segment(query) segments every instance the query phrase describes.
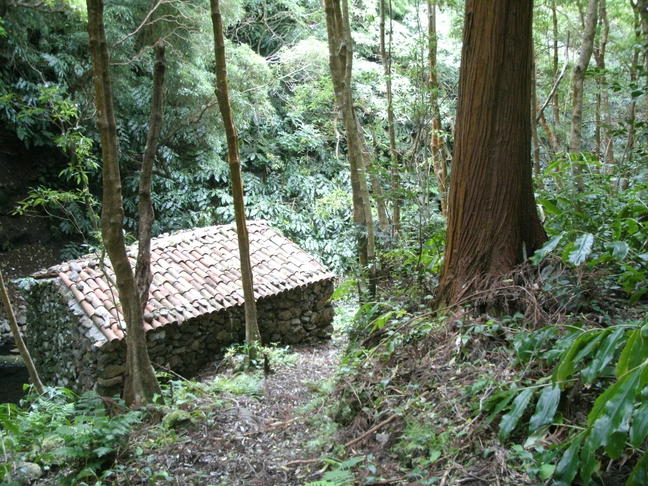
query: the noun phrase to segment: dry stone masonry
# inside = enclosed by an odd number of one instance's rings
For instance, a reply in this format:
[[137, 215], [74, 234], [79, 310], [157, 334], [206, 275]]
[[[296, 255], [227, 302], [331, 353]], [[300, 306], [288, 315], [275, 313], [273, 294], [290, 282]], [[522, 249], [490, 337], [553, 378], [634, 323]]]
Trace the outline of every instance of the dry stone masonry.
[[[152, 261], [153, 281], [144, 317], [151, 360], [157, 366], [188, 376], [219, 357], [227, 346], [244, 340], [244, 313], [235, 225], [223, 225], [184, 231], [155, 238], [152, 243]], [[79, 390], [95, 388], [102, 394], [119, 393], [123, 379], [125, 356], [124, 324], [109, 262], [99, 262], [96, 254], [88, 257], [59, 265], [35, 276], [24, 292], [27, 306], [27, 322], [26, 339], [44, 382]], [[261, 221], [253, 221], [248, 224], [260, 329], [264, 343], [294, 344], [320, 341], [331, 337], [333, 312], [329, 298], [333, 291], [334, 277], [321, 263]], [[130, 248], [129, 255], [134, 263], [136, 248]]]

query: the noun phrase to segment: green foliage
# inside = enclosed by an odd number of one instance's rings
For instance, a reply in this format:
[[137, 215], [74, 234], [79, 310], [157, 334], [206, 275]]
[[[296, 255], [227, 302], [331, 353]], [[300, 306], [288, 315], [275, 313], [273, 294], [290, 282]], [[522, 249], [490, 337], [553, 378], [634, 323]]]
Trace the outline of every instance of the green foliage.
[[[578, 473], [583, 484], [589, 484], [600, 463], [599, 454], [601, 450], [612, 459], [619, 459], [623, 453], [639, 454], [648, 432], [648, 408], [645, 404], [645, 395], [648, 391], [648, 321], [629, 321], [620, 325], [599, 329], [579, 330], [557, 340], [553, 345], [559, 349], [559, 360], [555, 366], [551, 381], [543, 385], [524, 388], [521, 393], [515, 389], [508, 390], [494, 397], [490, 405], [495, 415], [509, 409], [500, 422], [500, 439], [505, 440], [516, 428], [534, 397], [538, 395], [535, 411], [529, 422], [529, 432], [532, 436], [545, 433], [548, 427], [560, 422], [560, 402], [562, 397], [579, 382], [592, 387], [598, 394], [588, 414], [586, 423], [581, 424], [556, 453], [563, 449], [562, 456], [557, 456], [554, 477], [556, 484], [570, 485]], [[640, 458], [627, 484], [633, 484], [634, 478], [645, 475], [645, 460]], [[552, 345], [546, 341], [547, 329], [540, 329], [537, 333], [547, 356], [550, 352]]]
[[342, 461], [338, 461], [334, 459], [325, 459], [324, 462], [333, 468], [332, 469], [324, 473], [321, 480], [306, 483], [305, 486], [351, 486], [356, 484], [354, 475], [352, 471], [353, 468], [365, 460], [365, 456], [356, 456]]
[[[607, 278], [609, 289], [622, 291], [629, 295], [631, 302], [636, 302], [648, 291], [643, 284], [648, 276], [648, 256], [646, 244], [648, 240], [648, 230], [644, 216], [648, 210], [645, 200], [648, 189], [645, 179], [645, 169], [637, 168], [637, 178], [624, 190], [620, 189], [622, 182], [618, 167], [607, 170], [602, 167], [599, 161], [586, 154], [580, 154], [584, 157], [575, 162], [570, 158], [558, 158], [548, 166], [544, 173], [544, 178], [551, 181], [554, 186], [542, 191], [538, 200], [547, 216], [545, 226], [551, 238], [532, 258], [533, 263], [538, 263], [551, 253], [558, 253], [565, 263], [577, 266], [585, 266], [592, 270], [605, 268], [609, 270]], [[574, 162], [586, 166], [587, 171], [583, 176], [584, 190], [580, 191], [575, 185], [564, 183], [569, 180]]]
[[103, 469], [110, 466], [120, 448], [125, 444], [133, 426], [141, 420], [140, 412], [130, 411], [119, 401], [108, 400], [112, 403], [110, 413], [103, 398], [92, 392], [86, 392], [79, 396], [64, 388], [48, 388], [45, 395], [33, 397], [21, 408], [11, 404], [3, 404], [0, 408], [0, 438], [5, 452], [3, 462], [0, 466], [0, 479], [10, 472], [12, 463], [26, 461], [35, 462], [53, 470], [63, 466], [71, 467], [72, 471], [65, 480], [71, 483], [82, 478], [93, 477], [98, 478]]

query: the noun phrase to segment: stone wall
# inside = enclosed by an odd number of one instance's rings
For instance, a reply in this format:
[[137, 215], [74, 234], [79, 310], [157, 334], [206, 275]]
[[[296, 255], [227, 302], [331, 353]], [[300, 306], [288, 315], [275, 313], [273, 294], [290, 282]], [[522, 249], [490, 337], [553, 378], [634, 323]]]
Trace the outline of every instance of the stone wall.
[[72, 297], [64, 287], [51, 280], [36, 280], [22, 293], [25, 297], [27, 325], [23, 330], [23, 335], [33, 360], [43, 382], [49, 385], [61, 386], [76, 389], [88, 389], [93, 387], [97, 369], [97, 354], [95, 349], [87, 338], [81, 332], [79, 318], [83, 313], [82, 309], [74, 303]]
[[[115, 340], [93, 350], [79, 332], [73, 332], [80, 326], [73, 309], [65, 305], [58, 290], [50, 280], [49, 285], [39, 282], [29, 291], [28, 306], [28, 335], [33, 336], [29, 344], [36, 349], [36, 363], [39, 368], [46, 367], [48, 371], [44, 378], [48, 384], [62, 384], [78, 390], [91, 388], [94, 384], [100, 393], [110, 395], [120, 393], [125, 369], [125, 342]], [[207, 364], [220, 358], [229, 345], [244, 341], [244, 313], [242, 307], [236, 307], [185, 321], [181, 324], [170, 324], [146, 333], [151, 361], [159, 367], [168, 368], [184, 376], [191, 376]], [[259, 325], [263, 342], [282, 344], [312, 343], [330, 338], [332, 331], [333, 308], [329, 298], [333, 291], [333, 280], [328, 280], [261, 299], [257, 303]]]

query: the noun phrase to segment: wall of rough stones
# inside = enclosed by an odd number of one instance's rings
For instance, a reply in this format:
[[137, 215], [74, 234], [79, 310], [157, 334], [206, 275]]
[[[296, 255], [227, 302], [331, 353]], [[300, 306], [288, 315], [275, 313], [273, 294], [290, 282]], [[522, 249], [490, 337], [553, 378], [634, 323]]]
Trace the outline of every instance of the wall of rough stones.
[[23, 294], [25, 298], [27, 324], [23, 329], [23, 336], [43, 382], [49, 385], [62, 386], [74, 389], [88, 389], [93, 387], [96, 375], [97, 353], [91, 343], [82, 335], [78, 318], [84, 311], [72, 301], [72, 296], [66, 294], [67, 290], [59, 288], [53, 280], [35, 280]]
[[[28, 313], [28, 341], [37, 366], [45, 371], [42, 376], [47, 383], [66, 386], [78, 390], [92, 388], [96, 382], [97, 392], [108, 395], [120, 393], [125, 367], [125, 344], [122, 340], [109, 342], [94, 350], [88, 341], [78, 332], [79, 322], [75, 317], [75, 309], [65, 304], [58, 289], [51, 281], [38, 283], [29, 290], [27, 301]], [[207, 364], [220, 358], [229, 345], [244, 341], [244, 314], [241, 306], [187, 320], [180, 325], [172, 324], [147, 332], [150, 360], [159, 367], [168, 368], [184, 376], [191, 376]], [[333, 281], [329, 280], [285, 292], [257, 301], [259, 325], [263, 342], [283, 344], [313, 343], [330, 338], [332, 332], [333, 308], [329, 298], [333, 291]]]

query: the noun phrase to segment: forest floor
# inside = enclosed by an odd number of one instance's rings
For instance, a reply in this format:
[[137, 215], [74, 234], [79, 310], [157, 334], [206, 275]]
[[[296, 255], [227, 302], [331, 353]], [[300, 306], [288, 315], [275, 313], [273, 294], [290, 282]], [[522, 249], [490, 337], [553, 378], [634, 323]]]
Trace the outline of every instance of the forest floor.
[[[168, 420], [144, 426], [133, 435], [128, 448], [117, 460], [111, 480], [119, 484], [151, 484], [152, 478], [154, 484], [201, 485], [302, 485], [313, 479], [321, 465], [318, 461], [309, 461], [315, 452], [308, 446], [317, 438], [320, 424], [308, 419], [318, 413], [317, 407], [308, 407], [320, 385], [330, 379], [337, 369], [339, 357], [345, 345], [345, 338], [338, 336], [329, 342], [313, 346], [298, 347], [291, 350], [289, 363], [279, 364], [268, 376], [243, 374], [237, 382], [236, 375], [218, 373], [217, 370], [207, 371], [197, 380], [206, 388], [183, 388], [181, 393], [187, 393], [187, 402], [182, 408], [191, 415], [191, 419], [172, 424]], [[205, 392], [215, 381], [224, 380], [230, 380], [230, 386], [221, 386], [217, 395]], [[176, 393], [176, 403], [182, 402]]]

